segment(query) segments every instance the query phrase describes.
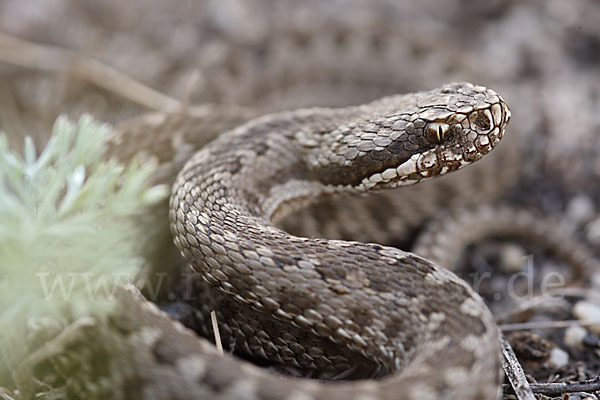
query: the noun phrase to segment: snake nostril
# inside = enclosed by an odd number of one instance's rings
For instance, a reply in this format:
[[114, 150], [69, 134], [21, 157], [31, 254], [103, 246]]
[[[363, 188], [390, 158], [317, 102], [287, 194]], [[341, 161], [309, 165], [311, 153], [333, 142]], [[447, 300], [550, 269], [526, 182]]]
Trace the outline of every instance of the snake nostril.
[[471, 118], [471, 123], [479, 130], [483, 132], [489, 131], [492, 127], [493, 123], [492, 116], [489, 110], [484, 110], [474, 114]]

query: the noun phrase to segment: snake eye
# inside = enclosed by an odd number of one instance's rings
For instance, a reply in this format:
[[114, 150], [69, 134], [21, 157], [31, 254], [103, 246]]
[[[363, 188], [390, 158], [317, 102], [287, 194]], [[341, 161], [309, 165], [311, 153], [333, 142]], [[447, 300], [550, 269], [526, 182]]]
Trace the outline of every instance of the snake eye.
[[448, 131], [449, 126], [445, 123], [433, 122], [427, 125], [424, 130], [425, 136], [429, 142], [438, 144], [442, 143]]

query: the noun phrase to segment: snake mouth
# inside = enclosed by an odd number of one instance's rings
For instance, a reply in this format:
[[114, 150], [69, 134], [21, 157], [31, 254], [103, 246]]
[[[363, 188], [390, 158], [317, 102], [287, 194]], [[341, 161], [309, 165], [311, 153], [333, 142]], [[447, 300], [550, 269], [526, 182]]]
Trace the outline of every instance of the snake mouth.
[[465, 147], [447, 146], [442, 146], [415, 153], [396, 167], [392, 167], [373, 174], [361, 181], [357, 188], [361, 190], [384, 189], [410, 185], [458, 170], [479, 160], [485, 155], [494, 149], [504, 135], [504, 128], [496, 127], [487, 134], [477, 135], [470, 145]]

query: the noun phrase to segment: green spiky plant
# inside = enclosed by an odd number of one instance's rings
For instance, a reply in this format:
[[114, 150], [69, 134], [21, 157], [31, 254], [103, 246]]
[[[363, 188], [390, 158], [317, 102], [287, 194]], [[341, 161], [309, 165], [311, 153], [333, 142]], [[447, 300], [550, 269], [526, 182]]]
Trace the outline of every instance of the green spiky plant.
[[[31, 138], [26, 138], [22, 156], [9, 149], [7, 137], [0, 134], [0, 379], [0, 384], [15, 386], [23, 399], [32, 395], [26, 364], [31, 354], [23, 353], [27, 339], [24, 334], [33, 326], [54, 321], [72, 322], [90, 315], [97, 316], [111, 312], [111, 294], [118, 285], [134, 279], [144, 262], [144, 247], [155, 222], [144, 215], [148, 208], [165, 198], [167, 191], [164, 186], [150, 186], [148, 182], [153, 170], [153, 166], [134, 161], [125, 166], [106, 157], [106, 141], [110, 128], [87, 116], [74, 123], [62, 116], [56, 121], [51, 138], [43, 151], [38, 154]], [[0, 398], [10, 395], [0, 389]]]

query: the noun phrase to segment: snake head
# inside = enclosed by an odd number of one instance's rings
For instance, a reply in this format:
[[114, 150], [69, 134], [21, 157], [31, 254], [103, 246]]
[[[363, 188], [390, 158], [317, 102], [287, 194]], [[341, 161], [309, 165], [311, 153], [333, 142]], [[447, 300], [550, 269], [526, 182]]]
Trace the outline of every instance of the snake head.
[[329, 158], [326, 163], [320, 160], [319, 180], [327, 185], [348, 187], [362, 191], [374, 188], [388, 188], [412, 184], [459, 169], [480, 159], [494, 148], [503, 136], [511, 115], [507, 104], [495, 91], [468, 83], [452, 83], [431, 91], [387, 97], [367, 105], [357, 108], [358, 119], [353, 123], [348, 123], [343, 131], [338, 128], [335, 133], [336, 140], [327, 141]]

